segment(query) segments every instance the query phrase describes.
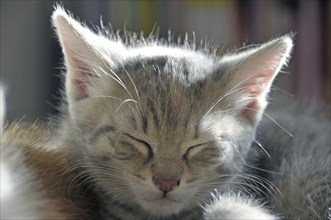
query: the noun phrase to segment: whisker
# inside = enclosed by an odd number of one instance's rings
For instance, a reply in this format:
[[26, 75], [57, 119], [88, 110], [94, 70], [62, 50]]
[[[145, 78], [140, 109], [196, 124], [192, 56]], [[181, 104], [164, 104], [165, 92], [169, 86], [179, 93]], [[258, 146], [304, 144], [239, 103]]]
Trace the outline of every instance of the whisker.
[[118, 112], [121, 107], [126, 103], [130, 102], [137, 103], [137, 101], [133, 99], [127, 99], [123, 101], [122, 102], [116, 109], [115, 112]]
[[[269, 115], [267, 113], [263, 112], [262, 114], [270, 120], [276, 125], [280, 128], [288, 135], [292, 138], [295, 136], [291, 133], [279, 123]], [[232, 107], [234, 108], [229, 108], [221, 111], [220, 113], [223, 113], [228, 111], [237, 110], [251, 110], [249, 111], [259, 112], [256, 109], [244, 107], [245, 108], [237, 107]]]
[[251, 166], [247, 164], [244, 165], [253, 169], [261, 171], [272, 174], [281, 175], [291, 176], [291, 174], [287, 173], [289, 174], [284, 173], [276, 172], [260, 168], [253, 166]]
[[286, 91], [278, 87], [273, 85], [271, 88], [273, 90], [278, 91], [288, 96], [289, 97], [293, 97], [294, 95], [293, 94]]
[[209, 109], [204, 115], [203, 117], [204, 117], [210, 113], [214, 108], [214, 107], [227, 97], [229, 95], [242, 90], [242, 91], [246, 89], [245, 87], [241, 88], [237, 88], [245, 82], [254, 77], [252, 76], [250, 76], [244, 79], [240, 82], [234, 86], [228, 91], [223, 95], [218, 98], [218, 99]]
[[263, 151], [270, 159], [271, 157], [267, 150], [263, 147], [261, 143], [259, 142], [254, 138], [253, 139], [253, 140]]
[[246, 162], [240, 151], [241, 150], [239, 150], [237, 145], [233, 143], [230, 144], [235, 148], [239, 155], [244, 164], [246, 164]]
[[119, 101], [124, 101], [121, 99], [113, 96], [105, 95], [100, 95], [96, 96], [91, 96], [87, 98], [93, 98], [91, 99], [96, 98], [106, 98], [113, 99]]
[[266, 113], [263, 114], [268, 118], [280, 128], [292, 138], [295, 136], [291, 133], [281, 125], [274, 119], [269, 115]]
[[128, 72], [126, 70], [125, 72], [127, 75], [131, 83], [134, 88], [138, 101], [139, 106], [142, 113], [142, 111], [141, 102], [139, 93], [135, 83], [134, 82], [132, 78]]

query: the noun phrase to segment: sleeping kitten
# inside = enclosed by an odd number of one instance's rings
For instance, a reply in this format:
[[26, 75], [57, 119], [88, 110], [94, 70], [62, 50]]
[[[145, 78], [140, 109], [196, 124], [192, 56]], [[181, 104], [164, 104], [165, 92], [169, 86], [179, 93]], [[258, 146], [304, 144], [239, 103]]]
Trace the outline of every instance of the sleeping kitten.
[[[312, 142], [308, 145], [291, 142], [298, 139], [294, 120], [291, 134], [284, 134], [280, 127], [272, 128], [267, 119], [258, 132], [262, 146], [251, 144], [257, 142], [255, 135], [267, 105], [267, 97], [273, 80], [289, 58], [292, 45], [291, 35], [285, 36], [243, 51], [219, 57], [205, 50], [191, 49], [189, 44], [181, 45], [151, 37], [147, 39], [128, 36], [128, 43], [115, 34], [96, 34], [70, 16], [64, 9], [56, 7], [52, 19], [63, 49], [66, 71], [65, 91], [67, 106], [57, 124], [24, 126], [19, 123], [6, 126], [1, 141], [1, 163], [6, 169], [6, 177], [1, 172], [1, 182], [6, 181], [13, 191], [0, 190], [8, 193], [7, 197], [0, 196], [8, 218], [14, 218], [9, 202], [19, 199], [24, 209], [19, 209], [21, 216], [39, 219], [52, 218], [73, 219], [241, 219], [278, 219], [283, 216], [287, 217], [325, 217], [330, 199], [330, 138], [320, 137], [320, 144]], [[301, 210], [306, 206], [301, 202], [309, 200], [311, 209], [301, 216]], [[330, 121], [324, 120], [323, 130], [330, 130]], [[318, 137], [318, 127], [312, 126], [311, 131]], [[265, 164], [265, 168], [255, 167], [258, 162]], [[284, 137], [283, 143], [271, 142], [276, 139], [280, 141]], [[304, 154], [305, 149], [309, 152], [310, 158]], [[16, 185], [17, 180], [27, 184]], [[269, 151], [260, 155], [261, 149]], [[308, 169], [306, 164], [313, 164], [312, 168]]]

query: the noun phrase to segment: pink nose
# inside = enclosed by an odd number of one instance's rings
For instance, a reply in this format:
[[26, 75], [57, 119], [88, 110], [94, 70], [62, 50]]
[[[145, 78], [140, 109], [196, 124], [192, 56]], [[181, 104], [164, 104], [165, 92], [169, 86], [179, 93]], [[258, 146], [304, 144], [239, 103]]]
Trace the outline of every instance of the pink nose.
[[180, 181], [177, 181], [165, 179], [157, 179], [153, 181], [155, 182], [154, 183], [158, 189], [165, 193], [165, 194], [172, 190], [173, 190], [174, 187], [179, 185]]

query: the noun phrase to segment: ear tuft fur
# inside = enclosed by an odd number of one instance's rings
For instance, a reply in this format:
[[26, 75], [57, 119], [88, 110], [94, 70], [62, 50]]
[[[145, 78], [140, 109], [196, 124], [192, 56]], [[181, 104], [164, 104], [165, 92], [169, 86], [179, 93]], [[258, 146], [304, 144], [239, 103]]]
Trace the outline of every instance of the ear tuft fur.
[[93, 77], [97, 77], [96, 68], [102, 66], [104, 62], [104, 58], [101, 54], [97, 45], [104, 43], [104, 37], [94, 33], [88, 28], [74, 19], [71, 15], [64, 10], [61, 6], [57, 5], [52, 16], [52, 20], [60, 41], [65, 59], [66, 71], [66, 93], [69, 105], [75, 102], [88, 97], [89, 96], [88, 85]]
[[286, 35], [284, 36], [270, 41], [257, 47], [235, 54], [228, 55], [222, 58], [220, 65], [225, 65], [229, 66], [229, 70], [225, 80], [227, 83], [227, 89], [229, 92], [234, 94], [233, 100], [237, 100], [237, 104], [236, 108], [242, 109], [243, 116], [255, 123], [259, 121], [264, 110], [267, 104], [267, 96], [270, 90], [272, 83], [276, 76], [280, 71], [282, 67], [287, 65], [293, 45], [293, 43], [290, 35]]

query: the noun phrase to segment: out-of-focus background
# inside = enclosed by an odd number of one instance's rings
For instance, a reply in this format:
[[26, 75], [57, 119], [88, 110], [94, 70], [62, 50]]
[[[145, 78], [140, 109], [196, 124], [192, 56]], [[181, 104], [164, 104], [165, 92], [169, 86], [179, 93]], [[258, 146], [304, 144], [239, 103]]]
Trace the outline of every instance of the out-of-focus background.
[[[311, 99], [331, 104], [330, 86], [331, 80], [331, 1], [317, 0], [226, 0], [222, 1], [212, 0], [173, 1], [169, 0], [141, 1], [136, 0], [128, 1], [123, 0], [113, 1], [76, 1], [62, 1], [62, 5], [90, 26], [100, 24], [101, 16], [104, 24], [111, 22], [113, 29], [121, 29], [125, 26], [127, 30], [138, 32], [142, 31], [147, 35], [151, 32], [155, 24], [160, 27], [160, 35], [166, 38], [169, 28], [177, 36], [194, 33], [198, 42], [205, 39], [223, 48], [234, 48], [253, 43], [260, 43], [277, 36], [291, 32], [296, 33], [295, 40], [295, 46], [289, 68], [277, 78], [275, 86], [272, 92], [273, 96], [294, 96], [299, 99]], [[51, 27], [50, 17], [56, 1], [36, 0], [1, 0], [1, 73], [1, 82], [5, 87], [7, 98], [7, 119], [11, 120], [19, 118], [28, 121], [33, 121], [39, 118], [46, 119], [48, 115], [56, 113], [56, 107], [59, 103], [59, 91], [62, 83], [62, 79], [59, 74], [62, 61], [62, 54], [54, 32]]]

